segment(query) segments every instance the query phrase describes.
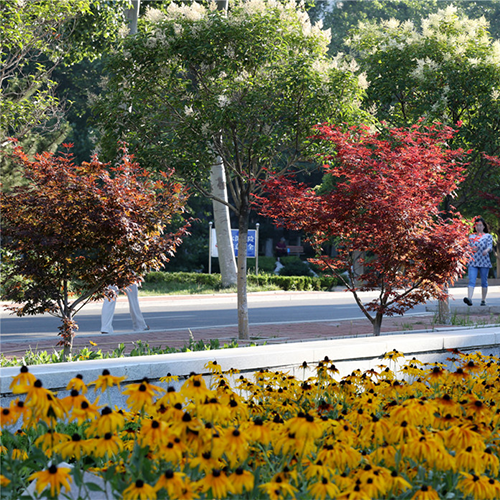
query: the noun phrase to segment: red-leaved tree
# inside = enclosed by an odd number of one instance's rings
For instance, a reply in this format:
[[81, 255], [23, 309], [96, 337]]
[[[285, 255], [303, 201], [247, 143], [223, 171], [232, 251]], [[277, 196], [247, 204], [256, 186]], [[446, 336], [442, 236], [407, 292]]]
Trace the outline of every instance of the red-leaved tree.
[[90, 162], [75, 166], [69, 153], [57, 155], [48, 152], [38, 155], [32, 160], [17, 146], [14, 152], [14, 160], [23, 167], [27, 184], [1, 194], [3, 275], [2, 299], [18, 304], [8, 308], [20, 316], [47, 312], [62, 319], [59, 345], [63, 346], [65, 359], [70, 355], [77, 326], [73, 316], [90, 300], [98, 300], [104, 296], [113, 297], [114, 292], [108, 289], [109, 284], [121, 288], [140, 281], [147, 270], [160, 268], [173, 254], [187, 232], [187, 223], [177, 221], [178, 228], [169, 233], [165, 231], [183, 211], [187, 197], [187, 191], [172, 179], [172, 173], [164, 174], [158, 179], [154, 179], [135, 162], [122, 144], [121, 158], [115, 167], [102, 163], [95, 156]]
[[[444, 217], [439, 208], [444, 197], [452, 194], [463, 179], [462, 150], [449, 150], [445, 144], [453, 135], [453, 130], [446, 127], [424, 127], [419, 124], [409, 129], [389, 129], [374, 134], [366, 127], [353, 127], [344, 132], [341, 128], [324, 125], [316, 127], [316, 137], [327, 161], [324, 170], [333, 177], [333, 188], [322, 194], [287, 177], [274, 177], [264, 184], [265, 195], [259, 199], [260, 213], [275, 220], [278, 225], [304, 231], [319, 256], [310, 260], [329, 270], [342, 281], [372, 325], [375, 336], [379, 335], [384, 315], [402, 314], [416, 305], [432, 298], [445, 299], [447, 284], [454, 281], [463, 273], [467, 260], [468, 247], [466, 222], [453, 210]], [[322, 246], [334, 242], [337, 252], [335, 256], [322, 255]], [[362, 291], [378, 291], [376, 299], [363, 303]]]

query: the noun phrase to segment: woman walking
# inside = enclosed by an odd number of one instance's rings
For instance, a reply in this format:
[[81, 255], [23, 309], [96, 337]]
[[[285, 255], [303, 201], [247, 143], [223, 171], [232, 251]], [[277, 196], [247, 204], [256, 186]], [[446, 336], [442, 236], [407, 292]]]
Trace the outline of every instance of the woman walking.
[[482, 291], [482, 295], [481, 306], [486, 306], [486, 299], [488, 287], [488, 276], [489, 270], [492, 266], [489, 254], [493, 248], [493, 242], [492, 237], [489, 233], [487, 225], [483, 218], [477, 217], [475, 221], [473, 234], [469, 235], [469, 241], [472, 253], [471, 257], [468, 264], [468, 275], [469, 279], [468, 288], [468, 296], [463, 299], [468, 306], [472, 306], [472, 299], [478, 274], [480, 275]]

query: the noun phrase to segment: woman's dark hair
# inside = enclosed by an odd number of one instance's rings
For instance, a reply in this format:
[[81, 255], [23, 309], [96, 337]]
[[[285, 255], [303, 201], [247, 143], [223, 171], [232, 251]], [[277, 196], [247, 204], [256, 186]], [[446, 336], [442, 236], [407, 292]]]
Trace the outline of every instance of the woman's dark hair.
[[482, 222], [484, 227], [484, 233], [489, 233], [488, 227], [486, 221], [481, 217], [477, 217], [474, 221], [474, 228], [473, 232], [476, 232], [475, 224], [478, 222]]

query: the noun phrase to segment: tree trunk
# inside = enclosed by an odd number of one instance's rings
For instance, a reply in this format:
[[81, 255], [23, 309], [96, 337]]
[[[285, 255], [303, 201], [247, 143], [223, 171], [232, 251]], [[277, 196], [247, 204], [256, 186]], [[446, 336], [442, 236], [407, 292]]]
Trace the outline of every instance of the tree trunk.
[[446, 299], [438, 301], [438, 314], [436, 319], [438, 323], [442, 324], [451, 325], [451, 315], [449, 303], [448, 289], [446, 287], [446, 292], [447, 294]]
[[[237, 277], [236, 262], [233, 249], [231, 231], [229, 212], [228, 206], [218, 201], [213, 200], [213, 209], [218, 251], [218, 256], [223, 288], [233, 286], [237, 283]], [[210, 175], [211, 189], [212, 195], [227, 202], [228, 198], [225, 172], [223, 166], [222, 159], [218, 156], [218, 163], [212, 166]]]
[[139, 14], [140, 4], [140, 0], [131, 0], [131, 8], [125, 10], [125, 16], [129, 23], [129, 34], [134, 36], [137, 32], [137, 27]]
[[383, 318], [383, 314], [379, 312], [377, 312], [374, 318], [372, 323], [374, 336], [379, 336], [381, 332], [381, 327]]
[[249, 340], [249, 334], [248, 310], [247, 289], [247, 242], [249, 219], [249, 199], [242, 200], [239, 215], [239, 228], [238, 251], [238, 282], [237, 291], [238, 313], [238, 338], [244, 340]]

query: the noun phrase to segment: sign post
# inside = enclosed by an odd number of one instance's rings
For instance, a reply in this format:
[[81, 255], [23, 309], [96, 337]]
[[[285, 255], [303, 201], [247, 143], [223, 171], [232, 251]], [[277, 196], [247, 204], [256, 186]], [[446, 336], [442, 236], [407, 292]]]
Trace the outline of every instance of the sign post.
[[[255, 231], [249, 228], [247, 238], [247, 257], [255, 257], [256, 261], [256, 274], [258, 274], [258, 239], [259, 225], [257, 222]], [[211, 261], [212, 257], [218, 257], [218, 249], [215, 229], [212, 221], [209, 224], [209, 274], [211, 274]], [[239, 230], [233, 228], [231, 231], [233, 246], [233, 251], [236, 258], [238, 255], [238, 248]]]

